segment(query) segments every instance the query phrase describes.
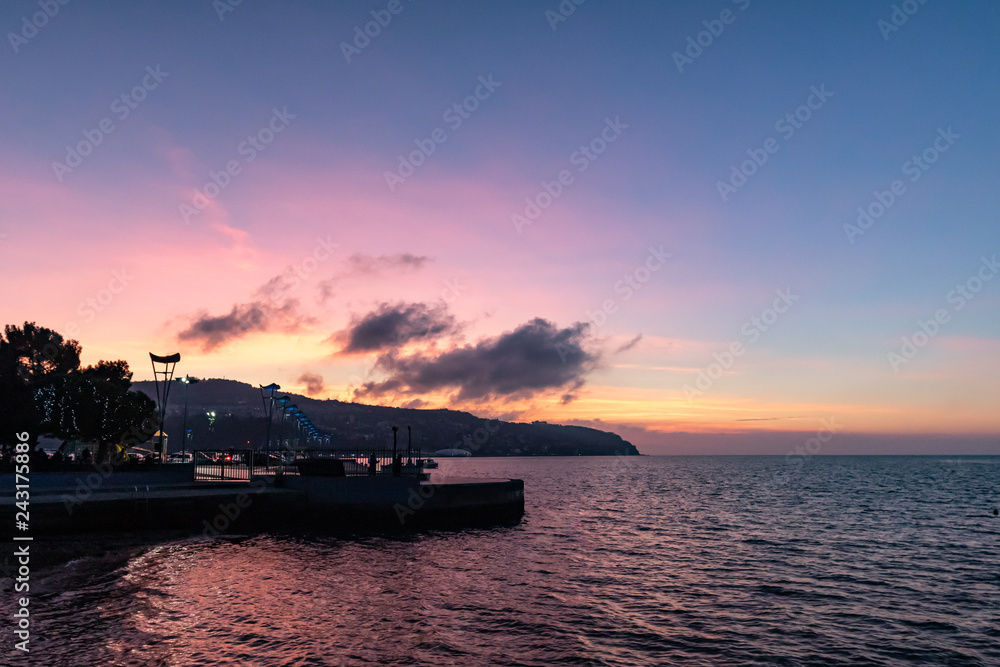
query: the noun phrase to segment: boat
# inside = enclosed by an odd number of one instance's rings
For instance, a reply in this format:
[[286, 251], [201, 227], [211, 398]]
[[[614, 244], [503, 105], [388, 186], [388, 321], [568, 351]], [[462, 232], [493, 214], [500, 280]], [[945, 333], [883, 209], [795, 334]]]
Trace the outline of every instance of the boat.
[[429, 458], [421, 462], [424, 469], [437, 469], [440, 465], [432, 459]]

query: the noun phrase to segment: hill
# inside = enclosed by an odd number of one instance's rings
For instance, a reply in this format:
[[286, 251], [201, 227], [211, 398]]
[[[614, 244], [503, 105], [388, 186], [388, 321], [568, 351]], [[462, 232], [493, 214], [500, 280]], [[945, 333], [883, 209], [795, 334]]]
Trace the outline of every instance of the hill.
[[[594, 455], [640, 455], [636, 448], [616, 434], [586, 427], [551, 424], [544, 422], [520, 423], [484, 419], [466, 412], [443, 409], [430, 410], [387, 407], [312, 398], [296, 394], [287, 394], [320, 430], [330, 434], [332, 445], [340, 447], [365, 444], [389, 444], [392, 440], [392, 425], [400, 426], [400, 444], [406, 445], [406, 426], [412, 427], [413, 445], [426, 453], [452, 448], [468, 450], [475, 456]], [[265, 439], [265, 416], [259, 388], [233, 380], [209, 379], [185, 387], [175, 383], [170, 394], [166, 424], [170, 451], [179, 451], [184, 420], [185, 390], [187, 395], [188, 448], [242, 448], [261, 445]], [[293, 420], [286, 418], [282, 426], [276, 406], [271, 436], [276, 440], [280, 433], [286, 439], [293, 435]], [[134, 382], [131, 388], [156, 399], [156, 392], [152, 381]], [[211, 420], [208, 413], [216, 413]]]

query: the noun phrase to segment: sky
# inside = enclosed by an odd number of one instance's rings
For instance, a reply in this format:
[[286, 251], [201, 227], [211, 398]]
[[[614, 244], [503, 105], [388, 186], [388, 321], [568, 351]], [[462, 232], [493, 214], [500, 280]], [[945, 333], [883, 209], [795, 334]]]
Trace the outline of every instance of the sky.
[[[601, 2], [499, 2], [183, 0], [169, 3], [12, 0], [0, 8], [0, 311], [5, 325], [34, 321], [81, 342], [84, 363], [125, 358], [139, 380], [152, 378], [148, 353], [182, 355], [177, 374], [236, 379], [322, 397], [398, 406], [464, 409], [483, 416], [592, 425], [622, 433], [646, 451], [669, 453], [693, 435], [725, 452], [752, 451], [736, 443], [822, 432], [868, 437], [872, 452], [955, 453], [955, 442], [975, 438], [979, 452], [1000, 453], [1000, 279], [998, 94], [1000, 5], [992, 2]], [[932, 438], [935, 446], [909, 447], [918, 438]]]

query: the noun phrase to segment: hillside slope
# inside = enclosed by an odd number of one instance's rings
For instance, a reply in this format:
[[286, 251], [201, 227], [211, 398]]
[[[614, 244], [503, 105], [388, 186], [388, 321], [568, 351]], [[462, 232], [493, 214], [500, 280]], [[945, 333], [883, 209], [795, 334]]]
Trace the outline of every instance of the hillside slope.
[[[585, 427], [551, 424], [543, 422], [523, 423], [486, 420], [462, 411], [410, 409], [368, 405], [331, 400], [320, 400], [289, 393], [294, 404], [307, 415], [318, 428], [331, 434], [334, 445], [389, 444], [392, 440], [391, 426], [400, 426], [400, 444], [406, 446], [407, 426], [412, 427], [413, 445], [426, 453], [449, 448], [463, 449], [477, 456], [584, 455], [640, 455], [636, 448], [616, 434]], [[213, 379], [184, 387], [176, 384], [171, 390], [165, 429], [170, 439], [169, 451], [180, 450], [185, 396], [187, 390], [187, 428], [189, 432], [189, 448], [219, 448], [259, 446], [265, 438], [265, 417], [259, 388], [238, 381]], [[280, 430], [286, 439], [293, 434], [292, 420], [286, 419], [283, 426], [276, 411], [272, 429], [272, 439], [278, 439]], [[155, 399], [156, 393], [152, 382], [134, 382], [132, 388]], [[207, 413], [216, 413], [210, 425]]]

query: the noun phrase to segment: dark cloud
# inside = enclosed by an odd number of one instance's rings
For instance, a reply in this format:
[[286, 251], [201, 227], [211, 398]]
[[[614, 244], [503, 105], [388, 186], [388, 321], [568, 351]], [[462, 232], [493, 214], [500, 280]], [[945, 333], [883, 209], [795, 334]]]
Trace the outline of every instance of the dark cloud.
[[386, 350], [400, 347], [411, 341], [430, 340], [458, 332], [460, 328], [453, 317], [448, 313], [443, 305], [433, 307], [420, 303], [391, 305], [384, 302], [378, 309], [359, 318], [355, 316], [345, 330], [336, 333], [330, 338], [342, 345], [341, 354], [355, 354]]
[[192, 343], [200, 345], [203, 351], [210, 352], [228, 343], [255, 333], [278, 331], [288, 333], [298, 332], [303, 324], [314, 323], [315, 319], [301, 313], [299, 300], [286, 296], [301, 280], [288, 271], [274, 277], [256, 289], [252, 295], [253, 301], [241, 304], [235, 304], [228, 314], [213, 316], [204, 311], [189, 317], [190, 325], [176, 335], [180, 343]]
[[355, 254], [346, 259], [346, 266], [331, 278], [318, 282], [319, 301], [324, 302], [335, 295], [337, 286], [341, 281], [354, 277], [375, 275], [387, 271], [415, 271], [421, 269], [430, 259], [425, 256], [419, 256], [409, 253], [375, 256], [361, 254]]
[[320, 375], [307, 372], [301, 375], [296, 381], [306, 385], [306, 394], [310, 396], [322, 393], [325, 388], [323, 377]]
[[641, 332], [628, 342], [618, 347], [614, 352], [616, 354], [624, 352], [629, 350], [636, 346], [640, 342], [642, 338]]
[[287, 273], [283, 273], [276, 276], [260, 287], [255, 291], [254, 295], [266, 299], [273, 301], [280, 298], [294, 286], [293, 279]]
[[563, 401], [569, 401], [583, 384], [587, 373], [595, 367], [599, 356], [585, 349], [587, 325], [582, 323], [561, 329], [543, 319], [537, 318], [510, 332], [434, 356], [415, 355], [402, 358], [394, 351], [382, 355], [376, 363], [376, 369], [389, 375], [381, 382], [368, 382], [355, 389], [355, 397], [417, 394], [446, 390], [458, 390], [455, 399], [477, 401], [496, 398], [523, 398], [554, 390], [563, 391]]
[[360, 254], [355, 254], [349, 257], [347, 261], [350, 273], [370, 273], [382, 270], [396, 268], [418, 270], [430, 259], [425, 256], [418, 256], [408, 253], [391, 255], [383, 255], [376, 257]]
[[234, 305], [231, 311], [226, 315], [213, 316], [204, 311], [192, 318], [191, 324], [176, 335], [180, 343], [193, 343], [201, 346], [203, 352], [210, 352], [225, 344], [254, 333], [273, 331], [294, 332], [300, 329], [303, 322], [310, 320], [298, 314], [298, 300], [290, 299], [281, 304], [266, 300]]
[[333, 297], [336, 293], [334, 289], [335, 285], [335, 279], [331, 279], [318, 282], [318, 294], [319, 296], [318, 301], [323, 304]]

